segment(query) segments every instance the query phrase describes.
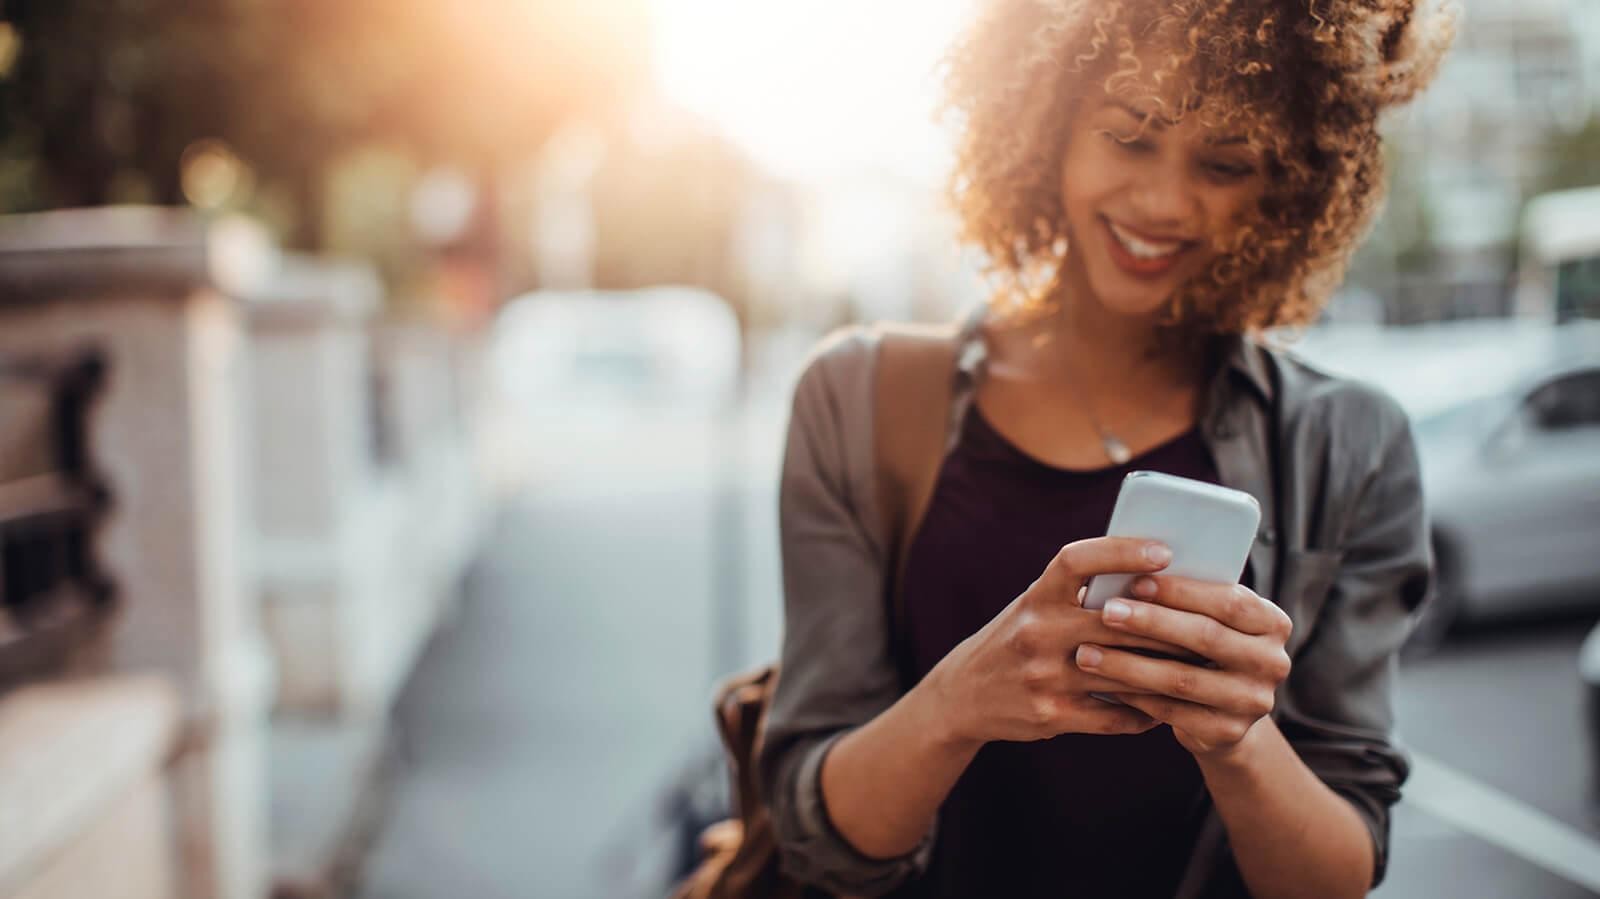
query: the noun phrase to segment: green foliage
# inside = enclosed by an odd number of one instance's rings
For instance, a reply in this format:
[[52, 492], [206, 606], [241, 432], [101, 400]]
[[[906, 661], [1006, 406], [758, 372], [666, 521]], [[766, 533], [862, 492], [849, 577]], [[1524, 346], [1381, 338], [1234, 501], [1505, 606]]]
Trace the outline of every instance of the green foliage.
[[1600, 115], [1592, 115], [1581, 128], [1571, 132], [1556, 132], [1547, 142], [1545, 151], [1546, 163], [1536, 182], [1536, 193], [1573, 188], [1600, 185]]
[[343, 154], [374, 145], [387, 147], [422, 166], [445, 161], [481, 171], [527, 156], [558, 121], [576, 109], [608, 104], [638, 82], [644, 70], [642, 0], [571, 4], [552, 0], [485, 0], [472, 4], [410, 0], [20, 0], [4, 4], [4, 17], [21, 44], [11, 69], [0, 77], [0, 210], [11, 211], [123, 201], [183, 202], [180, 162], [186, 149], [199, 139], [219, 138], [248, 165], [255, 194], [238, 201], [260, 203], [268, 219], [286, 220], [291, 244], [320, 248], [328, 167]]

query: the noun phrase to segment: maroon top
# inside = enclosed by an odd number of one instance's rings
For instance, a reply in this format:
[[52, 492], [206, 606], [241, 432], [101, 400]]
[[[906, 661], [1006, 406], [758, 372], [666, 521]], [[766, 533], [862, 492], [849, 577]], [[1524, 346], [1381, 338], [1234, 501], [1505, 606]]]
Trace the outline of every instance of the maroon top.
[[[1111, 736], [1068, 734], [1036, 743], [994, 742], [982, 748], [941, 807], [939, 835], [928, 873], [896, 895], [926, 897], [1116, 896], [1125, 899], [1173, 895], [1203, 819], [1205, 791], [1197, 764], [1164, 724], [1143, 734]], [[910, 550], [905, 589], [912, 675], [919, 680], [960, 642], [981, 628], [1029, 586], [1063, 544], [1105, 533], [1124, 474], [1143, 468], [1215, 483], [1218, 472], [1196, 428], [1117, 466], [1085, 471], [1055, 468], [1027, 455], [999, 433], [972, 404], [957, 444], [942, 466], [924, 523]]]

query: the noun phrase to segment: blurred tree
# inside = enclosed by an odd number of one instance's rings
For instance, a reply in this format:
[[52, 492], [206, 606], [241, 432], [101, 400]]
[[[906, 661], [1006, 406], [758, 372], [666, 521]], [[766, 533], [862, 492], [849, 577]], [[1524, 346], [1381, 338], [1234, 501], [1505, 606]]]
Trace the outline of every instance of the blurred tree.
[[594, 280], [601, 288], [624, 289], [664, 283], [699, 284], [728, 297], [735, 293], [734, 234], [745, 198], [758, 178], [753, 166], [735, 148], [717, 137], [691, 131], [672, 137], [662, 135], [642, 140], [619, 129], [612, 138], [591, 190], [596, 235]]
[[1384, 149], [1388, 186], [1382, 210], [1370, 233], [1358, 248], [1350, 266], [1348, 279], [1380, 293], [1390, 291], [1396, 273], [1425, 269], [1431, 261], [1433, 234], [1433, 217], [1426, 183], [1422, 175], [1424, 161], [1419, 152], [1402, 137], [1386, 138]]
[[15, 55], [0, 79], [0, 205], [11, 211], [128, 200], [174, 203], [184, 200], [180, 164], [186, 148], [205, 137], [223, 140], [249, 166], [260, 200], [275, 208], [292, 246], [322, 247], [330, 161], [361, 147], [388, 144], [424, 167], [445, 162], [462, 166], [492, 186], [498, 167], [531, 153], [558, 122], [576, 110], [607, 106], [629, 93], [645, 77], [647, 22], [643, 0], [567, 3], [560, 0], [486, 0], [471, 4], [389, 0], [9, 0], [1, 12]]
[[1546, 146], [1545, 164], [1535, 180], [1534, 194], [1563, 189], [1600, 185], [1600, 116], [1591, 116], [1582, 128], [1569, 132], [1554, 132]]

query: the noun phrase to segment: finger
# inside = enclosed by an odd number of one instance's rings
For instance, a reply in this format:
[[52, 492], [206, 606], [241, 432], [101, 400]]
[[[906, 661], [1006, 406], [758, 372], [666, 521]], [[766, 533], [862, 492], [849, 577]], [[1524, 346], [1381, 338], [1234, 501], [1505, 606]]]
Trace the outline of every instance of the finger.
[[1018, 642], [1021, 651], [1029, 657], [1049, 656], [1069, 660], [1080, 644], [1087, 642], [1148, 651], [1204, 663], [1208, 661], [1195, 655], [1192, 651], [1182, 646], [1110, 627], [1103, 620], [1101, 611], [1059, 606], [1043, 603], [1020, 611]]
[[1113, 694], [1127, 692], [1156, 695], [1156, 691], [1147, 688], [1135, 686], [1104, 676], [1075, 670], [1069, 677], [1065, 688], [1069, 696], [1080, 696], [1092, 693]]
[[1212, 708], [1160, 695], [1127, 693], [1115, 695], [1129, 706], [1161, 722], [1192, 732], [1199, 730], [1210, 730], [1221, 716]]
[[1108, 602], [1101, 615], [1109, 628], [1174, 644], [1231, 670], [1274, 676], [1274, 680], [1282, 680], [1277, 671], [1282, 668], [1282, 676], [1287, 676], [1287, 656], [1280, 645], [1236, 630], [1209, 616], [1156, 604], [1118, 597]]
[[1072, 542], [1062, 547], [1051, 560], [1035, 585], [1043, 588], [1047, 594], [1060, 597], [1070, 603], [1089, 578], [1101, 574], [1145, 574], [1162, 570], [1171, 560], [1171, 550], [1158, 542], [1137, 538], [1115, 537], [1096, 537]]
[[1286, 639], [1291, 626], [1290, 618], [1282, 609], [1241, 584], [1227, 585], [1174, 576], [1147, 576], [1136, 579], [1129, 587], [1135, 598], [1151, 600], [1165, 606], [1208, 616], [1238, 631], [1253, 635], [1281, 635]]
[[1236, 744], [1242, 739], [1254, 721], [1226, 715], [1215, 709], [1167, 697], [1138, 694], [1117, 694], [1120, 700], [1154, 718], [1199, 738], [1202, 743], [1209, 745]]
[[1194, 653], [1184, 646], [1152, 637], [1112, 627], [1105, 620], [1103, 611], [1074, 609], [1071, 614], [1082, 618], [1065, 618], [1060, 634], [1061, 638], [1068, 643], [1068, 651], [1075, 651], [1078, 644], [1085, 642], [1143, 649], [1180, 657], [1190, 657]]
[[1083, 670], [1179, 700], [1212, 707], [1230, 713], [1254, 718], [1269, 714], [1274, 702], [1273, 689], [1263, 682], [1225, 671], [1204, 668], [1186, 663], [1150, 658], [1108, 647], [1085, 644], [1080, 648], [1074, 659]]
[[1075, 720], [1073, 730], [1080, 732], [1104, 734], [1138, 734], [1149, 730], [1163, 723], [1131, 704], [1119, 705], [1085, 695], [1072, 702]]

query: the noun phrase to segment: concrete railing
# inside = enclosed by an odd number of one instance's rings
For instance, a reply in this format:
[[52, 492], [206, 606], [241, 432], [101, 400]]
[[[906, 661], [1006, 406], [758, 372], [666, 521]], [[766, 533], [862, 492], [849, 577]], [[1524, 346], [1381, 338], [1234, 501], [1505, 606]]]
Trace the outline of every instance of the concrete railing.
[[[330, 868], [349, 869], [347, 847], [374, 805], [362, 794], [387, 755], [388, 713], [468, 565], [487, 517], [473, 447], [470, 344], [432, 328], [379, 323], [380, 284], [366, 267], [284, 256], [249, 225], [165, 209], [121, 207], [0, 218], [0, 357], [65, 354], [90, 346], [104, 366], [89, 416], [87, 453], [109, 501], [93, 530], [96, 569], [114, 588], [114, 611], [94, 673], [154, 673], [170, 686], [179, 746], [162, 779], [146, 780], [119, 806], [123, 778], [60, 822], [54, 847], [95, 840], [100, 832], [158, 832], [149, 808], [164, 789], [171, 792], [172, 895], [193, 899], [260, 899], [270, 893], [324, 895]], [[5, 850], [7, 773], [0, 766], [0, 885], [37, 881], [42, 847]], [[86, 860], [40, 896], [158, 895], [85, 886], [99, 863]], [[27, 693], [37, 707], [68, 715], [69, 694]], [[45, 748], [19, 730], [10, 736], [25, 755]]]
[[248, 358], [252, 373], [250, 417], [253, 483], [257, 485], [255, 521], [257, 576], [265, 625], [279, 671], [278, 707], [290, 712], [333, 715], [382, 713], [387, 697], [374, 681], [369, 660], [380, 637], [372, 619], [385, 614], [382, 577], [385, 561], [384, 533], [393, 514], [384, 495], [382, 473], [372, 451], [372, 357], [367, 327], [380, 302], [379, 282], [369, 269], [295, 259], [250, 294], [245, 308], [249, 324]]
[[63, 681], [26, 687], [0, 698], [0, 839], [0, 895], [16, 899], [78, 899], [113, 896], [122, 899], [172, 899], [180, 887], [170, 806], [167, 766], [178, 731], [179, 702], [169, 681], [156, 676], [126, 676]]
[[105, 362], [104, 384], [93, 409], [88, 450], [112, 504], [97, 532], [96, 556], [117, 591], [117, 613], [104, 664], [113, 671], [159, 672], [176, 690], [178, 723], [188, 747], [171, 768], [180, 890], [184, 896], [255, 899], [266, 892], [264, 749], [269, 670], [246, 577], [248, 501], [241, 472], [241, 413], [245, 388], [238, 318], [230, 293], [273, 264], [271, 247], [253, 229], [176, 210], [125, 208], [64, 211], [0, 219], [0, 354], [63, 353], [94, 345]]
[[355, 265], [290, 258], [279, 273], [251, 292], [248, 303], [253, 479], [259, 489], [256, 503], [257, 569], [265, 623], [279, 667], [279, 709], [295, 714], [358, 719], [385, 715], [435, 625], [475, 543], [482, 516], [465, 428], [458, 347], [449, 336], [429, 328], [388, 325], [375, 320], [381, 289], [371, 270]]

